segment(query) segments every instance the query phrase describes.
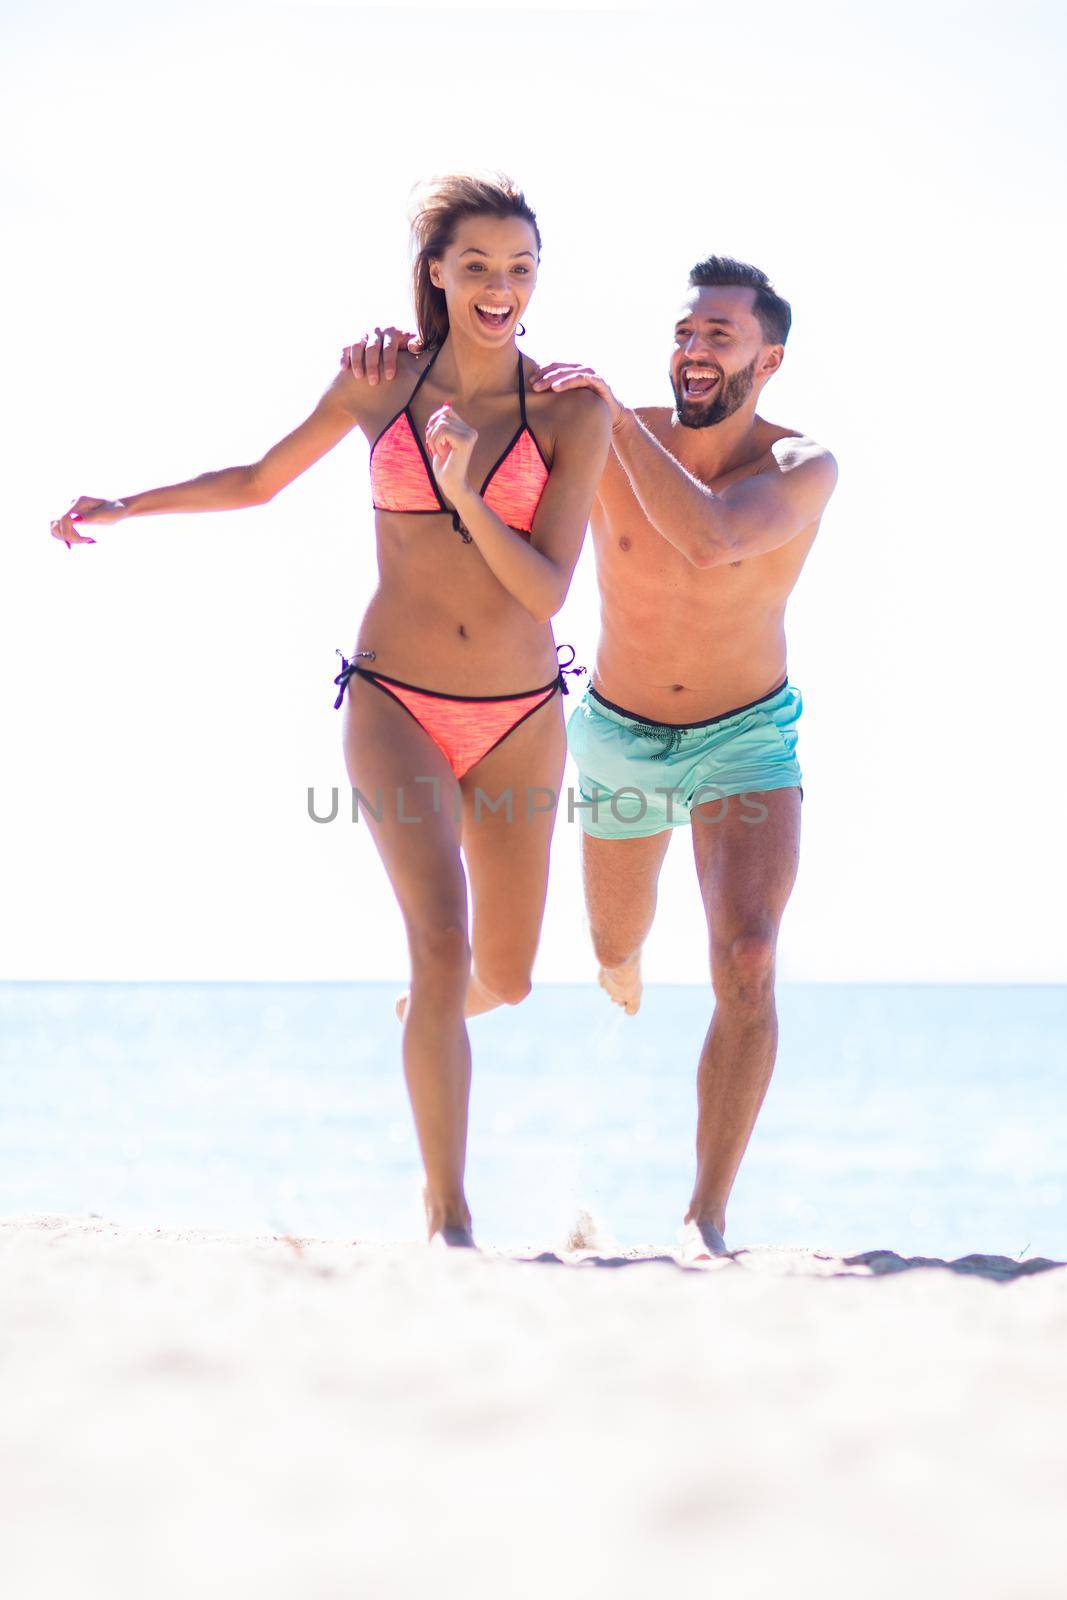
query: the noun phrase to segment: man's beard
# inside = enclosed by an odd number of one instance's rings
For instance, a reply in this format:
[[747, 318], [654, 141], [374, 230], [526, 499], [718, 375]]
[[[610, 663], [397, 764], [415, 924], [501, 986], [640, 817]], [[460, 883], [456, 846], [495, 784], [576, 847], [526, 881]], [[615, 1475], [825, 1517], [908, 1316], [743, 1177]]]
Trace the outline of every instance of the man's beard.
[[721, 379], [718, 391], [712, 403], [706, 404], [699, 400], [688, 400], [676, 382], [673, 369], [671, 373], [672, 388], [675, 396], [678, 421], [683, 427], [702, 428], [718, 424], [737, 410], [747, 398], [753, 386], [757, 356], [748, 366], [727, 379]]

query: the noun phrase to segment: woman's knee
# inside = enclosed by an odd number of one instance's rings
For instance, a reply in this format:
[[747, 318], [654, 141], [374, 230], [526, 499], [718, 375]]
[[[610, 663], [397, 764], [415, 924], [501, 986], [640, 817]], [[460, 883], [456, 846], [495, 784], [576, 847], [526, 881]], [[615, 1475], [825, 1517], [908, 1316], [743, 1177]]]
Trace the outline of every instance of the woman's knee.
[[527, 998], [532, 988], [530, 966], [523, 964], [482, 967], [476, 965], [475, 972], [478, 985], [498, 1004], [517, 1005]]
[[458, 917], [440, 916], [417, 922], [410, 926], [408, 934], [413, 983], [466, 983], [470, 972], [471, 954], [466, 922]]

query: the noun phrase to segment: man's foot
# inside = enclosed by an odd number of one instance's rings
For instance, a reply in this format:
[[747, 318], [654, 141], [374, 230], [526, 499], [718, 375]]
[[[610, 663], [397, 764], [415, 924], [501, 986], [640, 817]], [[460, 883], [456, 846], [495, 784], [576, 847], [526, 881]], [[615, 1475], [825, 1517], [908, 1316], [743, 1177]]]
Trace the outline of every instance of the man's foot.
[[642, 994], [642, 981], [640, 971], [640, 951], [628, 961], [615, 968], [599, 967], [598, 982], [613, 1002], [621, 1006], [627, 1015], [633, 1015], [639, 1010]]
[[682, 1238], [681, 1255], [685, 1261], [694, 1261], [729, 1256], [731, 1252], [726, 1245], [722, 1232], [711, 1222], [687, 1218]]

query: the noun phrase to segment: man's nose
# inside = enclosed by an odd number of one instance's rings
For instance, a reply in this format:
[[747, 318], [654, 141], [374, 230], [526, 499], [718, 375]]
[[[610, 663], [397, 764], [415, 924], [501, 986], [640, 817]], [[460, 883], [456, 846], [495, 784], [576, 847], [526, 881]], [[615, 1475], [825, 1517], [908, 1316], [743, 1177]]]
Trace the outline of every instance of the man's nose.
[[709, 340], [699, 335], [692, 335], [684, 347], [685, 354], [689, 359], [694, 360], [709, 356], [713, 348]]

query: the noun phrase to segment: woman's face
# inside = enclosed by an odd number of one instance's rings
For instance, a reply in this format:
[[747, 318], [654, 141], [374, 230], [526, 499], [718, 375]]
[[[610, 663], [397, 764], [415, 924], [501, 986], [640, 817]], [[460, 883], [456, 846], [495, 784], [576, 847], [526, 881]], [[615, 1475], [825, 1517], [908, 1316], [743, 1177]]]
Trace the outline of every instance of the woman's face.
[[498, 218], [487, 216], [466, 217], [457, 227], [454, 239], [440, 259], [429, 262], [430, 281], [445, 292], [450, 328], [461, 331], [482, 345], [495, 346], [505, 344], [514, 337], [517, 325], [533, 291], [537, 268], [537, 239], [531, 224], [521, 217]]

